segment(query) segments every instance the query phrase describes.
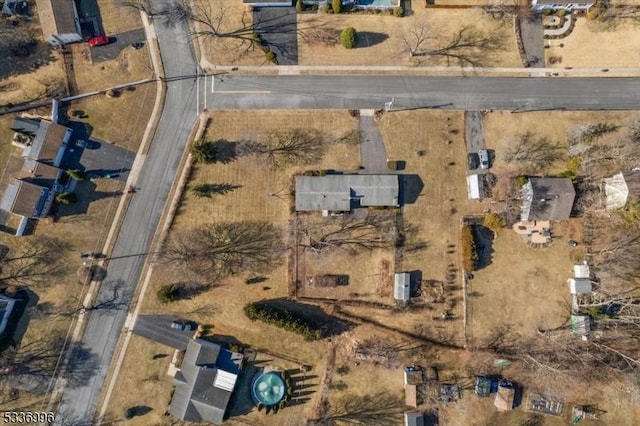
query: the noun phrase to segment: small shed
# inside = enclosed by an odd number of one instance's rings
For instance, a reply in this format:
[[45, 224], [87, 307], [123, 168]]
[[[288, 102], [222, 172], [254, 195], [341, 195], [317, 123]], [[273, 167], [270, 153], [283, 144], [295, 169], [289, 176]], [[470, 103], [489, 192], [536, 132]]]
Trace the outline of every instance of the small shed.
[[405, 404], [406, 406], [411, 408], [415, 408], [418, 406], [417, 395], [417, 386], [412, 384], [409, 384], [405, 385]]
[[572, 334], [582, 336], [587, 336], [590, 332], [590, 317], [587, 315], [571, 315], [571, 324]]
[[579, 278], [590, 279], [590, 269], [586, 261], [583, 263], [574, 265], [574, 278], [578, 279]]
[[483, 198], [483, 184], [482, 175], [477, 174], [467, 175], [467, 181], [468, 199], [479, 199]]
[[419, 412], [412, 411], [410, 412], [405, 412], [404, 415], [404, 425], [407, 426], [424, 426], [424, 418], [423, 414]]
[[504, 380], [500, 382], [494, 401], [494, 404], [499, 411], [508, 411], [512, 410], [515, 398], [515, 389], [512, 383], [508, 381]]
[[583, 294], [587, 294], [592, 292], [591, 280], [587, 278], [572, 278], [568, 280], [570, 290], [571, 295]]
[[564, 403], [562, 400], [538, 393], [534, 392], [531, 392], [528, 399], [527, 410], [533, 412], [537, 412], [552, 415], [559, 416], [562, 414], [564, 407]]
[[394, 296], [395, 300], [404, 301], [409, 301], [410, 297], [410, 274], [405, 272], [406, 273], [396, 273], [394, 281]]
[[446, 404], [446, 403], [455, 402], [460, 398], [460, 392], [458, 384], [443, 384], [440, 388], [440, 393], [441, 401]]
[[477, 376], [476, 379], [475, 387], [474, 391], [478, 396], [483, 397], [489, 397], [491, 390], [491, 381], [489, 378], [481, 376]]

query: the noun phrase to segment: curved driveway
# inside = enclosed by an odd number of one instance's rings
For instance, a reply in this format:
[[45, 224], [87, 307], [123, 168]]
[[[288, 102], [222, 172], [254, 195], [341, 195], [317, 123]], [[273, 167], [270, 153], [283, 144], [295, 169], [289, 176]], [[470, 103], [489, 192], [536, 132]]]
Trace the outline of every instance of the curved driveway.
[[[136, 186], [140, 189], [133, 197], [126, 213], [112, 253], [113, 260], [108, 263], [107, 282], [120, 282], [119, 295], [121, 302], [128, 302], [136, 288], [151, 241], [158, 226], [160, 216], [166, 201], [191, 129], [197, 116], [196, 103], [196, 83], [194, 78], [172, 81], [167, 84], [166, 99], [163, 112], [149, 151], [145, 160]], [[123, 303], [118, 309], [93, 311], [88, 321], [83, 340], [83, 353], [89, 352], [100, 361], [93, 375], [81, 386], [66, 385], [58, 411], [61, 421], [71, 421], [81, 424], [91, 424], [110, 363], [127, 315], [127, 303]], [[161, 50], [165, 76], [195, 75], [196, 68], [191, 45], [185, 29], [181, 27], [168, 28], [160, 24], [155, 26]], [[112, 298], [114, 293], [112, 287], [103, 285], [98, 295], [96, 304]], [[71, 368], [88, 360], [75, 358], [77, 354], [72, 354]]]

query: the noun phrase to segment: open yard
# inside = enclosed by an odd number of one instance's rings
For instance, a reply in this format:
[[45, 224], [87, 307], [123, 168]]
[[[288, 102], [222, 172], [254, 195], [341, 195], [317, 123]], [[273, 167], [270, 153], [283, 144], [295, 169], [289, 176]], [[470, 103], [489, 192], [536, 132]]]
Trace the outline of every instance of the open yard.
[[[584, 16], [576, 20], [574, 31], [566, 38], [551, 40], [545, 40], [545, 44], [552, 46], [545, 50], [545, 55], [547, 67], [563, 68], [568, 67], [580, 68], [599, 67], [605, 68], [620, 67], [637, 67], [636, 59], [640, 54], [640, 30], [633, 23], [623, 23], [612, 29], [608, 29], [601, 23], [589, 21]], [[561, 62], [552, 65], [549, 61], [550, 57], [561, 58]], [[619, 42], [624, 39], [624, 43]]]
[[[520, 66], [520, 60], [518, 55], [511, 20], [494, 20], [475, 8], [449, 9], [427, 9], [416, 3], [406, 17], [397, 18], [386, 12], [379, 14], [352, 13], [346, 14], [329, 14], [310, 11], [298, 14], [297, 40], [299, 57], [298, 65], [410, 65], [420, 61], [427, 65], [447, 65], [445, 57], [416, 57], [413, 62], [405, 50], [407, 46], [405, 40], [415, 47], [417, 42], [423, 49], [426, 45], [433, 48], [448, 44], [461, 29], [466, 28], [465, 34], [477, 33], [490, 36], [499, 43], [499, 48], [486, 48], [489, 43], [479, 43], [484, 47], [478, 48], [483, 65]], [[250, 47], [249, 43], [231, 37], [221, 37], [216, 39], [202, 38], [204, 56], [210, 64], [227, 65], [258, 65], [269, 64], [260, 47]], [[251, 28], [253, 18], [251, 10], [234, 1], [224, 0], [221, 5], [213, 8], [215, 17], [224, 9], [223, 31]], [[341, 30], [349, 26], [354, 27], [359, 33], [356, 48], [348, 50], [337, 44], [337, 36]], [[325, 45], [326, 36], [334, 37], [336, 44]], [[459, 65], [454, 59], [450, 65], [455, 66]], [[437, 37], [438, 44], [431, 39]]]

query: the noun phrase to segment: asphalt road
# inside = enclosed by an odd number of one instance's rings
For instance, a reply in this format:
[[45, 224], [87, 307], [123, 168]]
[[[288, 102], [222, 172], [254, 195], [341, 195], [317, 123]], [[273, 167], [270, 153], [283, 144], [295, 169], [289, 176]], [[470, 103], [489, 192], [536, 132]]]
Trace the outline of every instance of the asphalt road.
[[511, 78], [489, 77], [453, 77], [320, 75], [256, 76], [234, 76], [229, 74], [216, 77], [214, 93], [207, 89], [209, 109], [316, 109], [320, 108], [383, 109], [384, 103], [394, 99], [393, 110], [417, 109], [504, 110], [519, 112], [542, 110], [640, 110], [640, 79], [634, 78]]
[[[92, 311], [83, 338], [83, 349], [99, 359], [95, 373], [79, 386], [66, 385], [58, 411], [58, 418], [81, 423], [91, 424], [118, 339], [126, 319], [128, 305], [139, 279], [149, 246], [155, 232], [189, 134], [197, 115], [196, 106], [196, 83], [194, 79], [181, 79], [169, 83], [163, 113], [136, 185], [139, 189], [133, 197], [125, 216], [112, 253], [107, 272], [107, 282], [118, 282], [118, 301], [108, 309]], [[196, 68], [189, 39], [182, 27], [168, 28], [162, 25], [156, 25], [166, 75], [194, 75]], [[114, 293], [111, 286], [102, 284], [96, 304], [112, 300]], [[75, 353], [71, 361], [72, 368], [84, 360], [75, 358]]]

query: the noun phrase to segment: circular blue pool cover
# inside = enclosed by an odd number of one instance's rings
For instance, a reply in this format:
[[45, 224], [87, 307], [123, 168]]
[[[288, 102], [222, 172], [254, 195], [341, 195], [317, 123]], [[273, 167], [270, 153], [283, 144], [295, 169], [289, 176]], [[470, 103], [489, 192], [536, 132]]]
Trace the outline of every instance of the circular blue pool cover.
[[278, 404], [283, 399], [286, 389], [286, 385], [282, 377], [276, 372], [263, 373], [255, 379], [252, 386], [252, 394], [255, 400], [265, 406], [272, 406]]

